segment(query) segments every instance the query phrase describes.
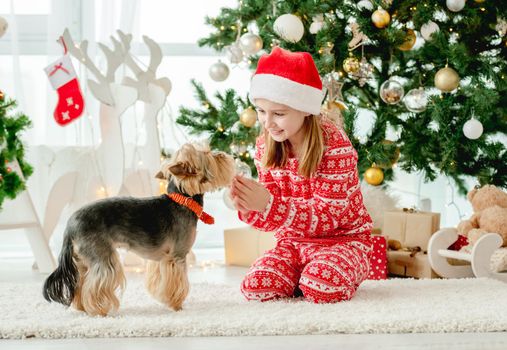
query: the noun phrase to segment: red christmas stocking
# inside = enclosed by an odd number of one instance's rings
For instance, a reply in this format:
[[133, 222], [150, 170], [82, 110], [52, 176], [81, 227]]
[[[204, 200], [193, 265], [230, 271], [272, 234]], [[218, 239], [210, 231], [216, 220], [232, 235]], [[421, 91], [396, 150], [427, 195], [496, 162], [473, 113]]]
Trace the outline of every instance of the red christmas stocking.
[[70, 58], [68, 55], [64, 55], [58, 60], [46, 67], [45, 70], [51, 84], [58, 94], [58, 102], [54, 112], [54, 118], [59, 125], [64, 126], [77, 118], [82, 114], [84, 107], [84, 103], [78, 80]]

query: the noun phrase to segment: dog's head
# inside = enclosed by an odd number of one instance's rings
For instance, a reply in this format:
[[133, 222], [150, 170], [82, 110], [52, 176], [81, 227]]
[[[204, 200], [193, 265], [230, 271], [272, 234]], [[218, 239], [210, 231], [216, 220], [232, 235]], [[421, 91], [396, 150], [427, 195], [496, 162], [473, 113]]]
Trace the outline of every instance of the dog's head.
[[191, 196], [207, 192], [211, 192], [230, 185], [234, 174], [234, 162], [231, 156], [223, 152], [215, 151], [211, 151], [208, 145], [200, 145], [187, 143], [180, 148], [173, 156], [170, 161], [162, 166], [162, 170], [155, 177], [172, 181], [179, 190]]

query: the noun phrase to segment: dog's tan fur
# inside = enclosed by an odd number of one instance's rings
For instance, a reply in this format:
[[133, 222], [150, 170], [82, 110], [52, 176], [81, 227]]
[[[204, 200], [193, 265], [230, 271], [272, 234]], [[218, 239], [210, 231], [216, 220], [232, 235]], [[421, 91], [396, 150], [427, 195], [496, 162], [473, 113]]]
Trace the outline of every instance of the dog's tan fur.
[[[68, 268], [70, 258], [60, 259], [60, 264], [64, 266], [44, 287], [46, 299], [69, 304], [64, 298], [67, 294], [72, 297], [72, 306], [89, 314], [104, 316], [119, 309], [120, 302], [117, 294], [124, 291], [126, 283], [125, 275], [116, 248], [126, 241], [110, 241], [106, 234], [93, 237], [94, 241], [87, 235], [80, 235], [78, 231], [66, 239], [72, 244], [72, 264], [76, 272], [72, 275], [65, 271], [65, 264]], [[196, 234], [195, 227], [189, 227], [187, 232], [176, 240], [169, 234], [163, 241], [157, 241], [157, 248], [146, 244], [129, 249], [148, 260], [146, 271], [146, 288], [158, 300], [174, 310], [180, 310], [189, 290], [185, 257], [194, 243]], [[157, 177], [170, 178], [176, 188], [190, 196], [198, 195], [230, 185], [234, 173], [234, 165], [232, 157], [220, 152], [212, 152], [208, 147], [186, 144], [173, 156], [170, 162], [164, 165]], [[66, 286], [66, 282], [60, 276], [75, 277], [74, 289], [67, 287], [71, 292], [62, 292], [62, 285]], [[81, 222], [78, 214], [75, 219], [77, 223]]]

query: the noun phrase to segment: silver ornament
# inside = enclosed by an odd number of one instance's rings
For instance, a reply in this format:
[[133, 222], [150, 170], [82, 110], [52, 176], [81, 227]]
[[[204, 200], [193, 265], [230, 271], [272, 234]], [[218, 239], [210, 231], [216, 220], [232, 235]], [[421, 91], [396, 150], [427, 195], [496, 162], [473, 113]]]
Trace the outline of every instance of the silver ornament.
[[478, 139], [482, 134], [483, 132], [483, 127], [482, 123], [473, 117], [467, 121], [463, 126], [463, 132], [466, 137], [472, 140]]
[[371, 79], [373, 71], [374, 71], [374, 66], [368, 62], [366, 58], [363, 56], [360, 61], [358, 69], [356, 71], [349, 73], [349, 76], [353, 79], [358, 80], [360, 86], [363, 87], [365, 84], [367, 80]]
[[227, 57], [232, 64], [236, 64], [240, 63], [243, 59], [243, 52], [240, 46], [239, 42], [235, 42], [234, 44], [230, 45], [225, 48], [226, 54]]
[[446, 5], [449, 10], [454, 12], [458, 12], [462, 10], [464, 8], [466, 0], [446, 0]]
[[245, 177], [247, 178], [251, 178], [252, 176], [251, 169], [248, 164], [238, 159], [236, 159], [235, 162], [235, 171], [236, 175], [240, 175]]
[[427, 108], [428, 100], [427, 96], [425, 92], [424, 88], [420, 87], [420, 88], [410, 90], [404, 97], [403, 101], [407, 109], [412, 112], [417, 113], [423, 112]]
[[312, 22], [310, 26], [309, 31], [311, 34], [315, 34], [317, 33], [323, 28], [324, 24], [324, 15], [322, 14], [317, 14], [319, 15], [315, 15], [312, 19]]
[[229, 69], [227, 65], [220, 61], [217, 62], [210, 66], [209, 70], [209, 74], [211, 78], [215, 81], [219, 82], [223, 81], [228, 78], [229, 73]]
[[238, 146], [234, 143], [233, 142], [230, 146], [231, 153], [233, 154], [237, 154], [239, 149], [238, 150]]
[[244, 34], [240, 37], [240, 39], [239, 44], [242, 51], [247, 55], [253, 55], [260, 51], [263, 47], [263, 43], [262, 39], [257, 35], [249, 32]]
[[402, 85], [398, 82], [392, 79], [388, 79], [380, 87], [380, 96], [383, 101], [388, 104], [396, 104], [400, 102], [404, 95], [404, 90]]

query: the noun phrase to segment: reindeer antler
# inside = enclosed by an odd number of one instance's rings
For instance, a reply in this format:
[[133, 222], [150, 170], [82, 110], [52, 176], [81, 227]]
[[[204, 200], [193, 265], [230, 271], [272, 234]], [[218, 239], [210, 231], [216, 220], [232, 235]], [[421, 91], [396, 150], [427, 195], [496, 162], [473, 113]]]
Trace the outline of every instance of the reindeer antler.
[[116, 70], [122, 63], [124, 54], [120, 43], [113, 38], [114, 50], [111, 50], [106, 46], [101, 43], [98, 44], [105, 56], [107, 61], [107, 67], [106, 74], [101, 73], [90, 57], [87, 52], [88, 46], [88, 41], [84, 40], [81, 43], [79, 48], [74, 42], [67, 27], [62, 36], [63, 42], [67, 48], [68, 52], [88, 68], [93, 75], [94, 75], [98, 82], [88, 79], [88, 85], [94, 97], [105, 104], [113, 106], [115, 102], [110, 89], [109, 84], [114, 82], [114, 75]]
[[150, 102], [149, 96], [148, 85], [151, 83], [160, 86], [165, 92], [167, 96], [171, 89], [171, 84], [168, 78], [156, 79], [156, 71], [162, 60], [162, 52], [158, 44], [147, 36], [143, 36], [143, 40], [148, 47], [150, 52], [150, 62], [146, 70], [143, 70], [134, 60], [133, 56], [129, 53], [132, 35], [123, 33], [121, 30], [116, 30], [119, 36], [123, 46], [124, 56], [124, 62], [136, 76], [136, 80], [128, 77], [124, 78], [123, 84], [134, 87], [138, 90], [139, 99], [145, 102]]

